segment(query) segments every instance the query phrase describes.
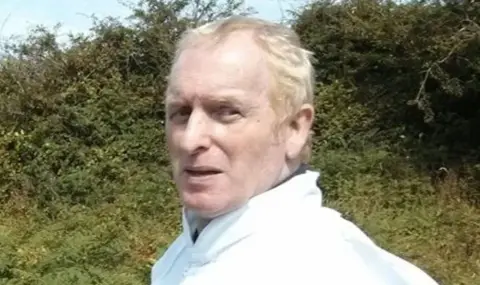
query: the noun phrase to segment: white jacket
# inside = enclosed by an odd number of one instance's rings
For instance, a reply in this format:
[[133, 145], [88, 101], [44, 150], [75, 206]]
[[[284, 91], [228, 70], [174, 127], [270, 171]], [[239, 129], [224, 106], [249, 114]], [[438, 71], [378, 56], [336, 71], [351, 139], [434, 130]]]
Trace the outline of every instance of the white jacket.
[[437, 285], [437, 283], [419, 268], [377, 246], [354, 224], [342, 218], [339, 213], [321, 205], [322, 195], [316, 184], [319, 173], [311, 171], [306, 171], [293, 177], [276, 187], [251, 199], [246, 205], [239, 209], [211, 221], [193, 244], [191, 230], [192, 219], [184, 210], [183, 217], [183, 232], [155, 264], [152, 270], [152, 285], [226, 285], [269, 284], [316, 285]]

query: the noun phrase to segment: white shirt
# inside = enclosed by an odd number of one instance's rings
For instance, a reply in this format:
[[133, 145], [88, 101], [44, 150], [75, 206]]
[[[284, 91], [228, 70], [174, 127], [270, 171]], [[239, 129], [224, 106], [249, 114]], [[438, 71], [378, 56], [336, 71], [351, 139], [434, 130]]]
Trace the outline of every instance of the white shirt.
[[152, 270], [152, 285], [238, 285], [242, 284], [347, 285], [355, 284], [364, 285], [439, 285], [434, 280], [416, 266], [380, 248], [354, 224], [342, 218], [338, 212], [322, 206], [322, 194], [316, 183], [319, 173], [312, 171], [307, 171], [293, 177], [275, 188], [253, 198], [241, 208], [212, 220], [193, 243], [191, 226], [194, 219], [184, 210], [183, 215], [183, 232], [155, 264]]

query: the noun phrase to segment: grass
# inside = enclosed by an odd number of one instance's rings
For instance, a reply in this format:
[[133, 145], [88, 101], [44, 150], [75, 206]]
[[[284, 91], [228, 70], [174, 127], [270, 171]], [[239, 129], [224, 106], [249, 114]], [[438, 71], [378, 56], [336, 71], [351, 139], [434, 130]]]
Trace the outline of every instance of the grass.
[[[29, 284], [117, 284], [148, 284], [151, 265], [178, 233], [180, 224], [179, 205], [173, 191], [167, 192], [163, 184], [158, 186], [158, 194], [147, 199], [141, 195], [143, 185], [138, 183], [138, 192], [129, 192], [119, 195], [113, 203], [103, 203], [91, 208], [80, 206], [71, 206], [58, 202], [53, 205], [54, 216], [37, 207], [35, 200], [17, 196], [1, 208], [0, 212], [0, 284], [12, 285]], [[432, 186], [429, 177], [417, 171], [409, 163], [379, 150], [373, 150], [355, 154], [344, 151], [319, 151], [312, 161], [315, 168], [322, 170], [322, 178], [327, 205], [337, 209], [360, 226], [381, 246], [413, 262], [428, 272], [442, 284], [461, 285], [480, 284], [480, 209], [459, 197], [466, 186], [453, 175], [448, 176], [437, 186]]]
[[[461, 285], [480, 284], [480, 209], [461, 198], [467, 186], [453, 174], [446, 176], [442, 182], [435, 186], [431, 185], [430, 177], [419, 172], [408, 163], [394, 159], [388, 153], [375, 150], [358, 155], [349, 155], [335, 152], [326, 154], [324, 158], [316, 157], [317, 165], [326, 170], [324, 179], [330, 181], [336, 188], [332, 190], [333, 194], [326, 193], [328, 206], [338, 209], [349, 219], [355, 222], [381, 246], [421, 267], [442, 284]], [[336, 166], [344, 160], [353, 159], [363, 162], [350, 164], [339, 171]]]

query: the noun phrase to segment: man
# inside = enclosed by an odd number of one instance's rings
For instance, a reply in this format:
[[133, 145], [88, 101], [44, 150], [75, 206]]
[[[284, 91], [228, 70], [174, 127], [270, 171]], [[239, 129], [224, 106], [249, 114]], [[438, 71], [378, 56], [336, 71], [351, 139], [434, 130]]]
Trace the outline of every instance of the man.
[[313, 102], [314, 82], [309, 52], [301, 48], [296, 33], [280, 25], [247, 17], [232, 17], [188, 31], [180, 41], [170, 75], [166, 95], [166, 130], [174, 177], [183, 205], [183, 232], [156, 263], [152, 271], [152, 285], [313, 284], [332, 285], [361, 284], [377, 285], [386, 284], [432, 285], [437, 283], [415, 266], [377, 247], [364, 233], [333, 210], [321, 206], [322, 195], [316, 184], [319, 174], [305, 166], [310, 150], [310, 132], [314, 116]]

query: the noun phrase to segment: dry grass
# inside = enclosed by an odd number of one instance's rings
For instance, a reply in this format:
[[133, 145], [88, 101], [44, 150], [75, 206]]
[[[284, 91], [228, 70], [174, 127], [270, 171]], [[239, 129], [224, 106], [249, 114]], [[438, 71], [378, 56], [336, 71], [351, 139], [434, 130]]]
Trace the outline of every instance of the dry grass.
[[480, 284], [480, 209], [465, 199], [467, 190], [476, 192], [480, 189], [466, 189], [467, 185], [452, 172], [433, 186], [428, 176], [407, 171], [406, 176], [401, 180], [374, 175], [360, 174], [339, 183], [345, 194], [338, 198], [328, 200], [327, 205], [340, 210], [346, 217], [355, 222], [381, 246], [410, 261], [422, 268], [442, 284], [459, 285], [469, 285]]
[[[22, 284], [148, 284], [151, 266], [178, 233], [180, 226], [178, 203], [177, 199], [160, 199], [145, 203], [145, 198], [137, 199], [138, 193], [119, 196], [114, 203], [102, 204], [94, 208], [79, 207], [68, 207], [59, 203], [55, 205], [56, 217], [48, 217], [44, 211], [39, 209], [34, 201], [17, 196], [4, 206], [0, 212], [0, 284], [17, 285]], [[386, 167], [389, 156], [378, 152], [360, 154], [349, 154], [338, 152], [326, 152], [317, 156], [314, 166], [323, 170], [322, 178], [328, 206], [338, 209], [347, 218], [354, 221], [381, 246], [413, 262], [428, 272], [442, 284], [455, 285], [469, 285], [480, 284], [480, 209], [461, 198], [467, 184], [451, 173], [433, 187], [428, 176], [418, 173], [406, 164], [393, 163]], [[169, 208], [163, 203], [170, 203]]]

